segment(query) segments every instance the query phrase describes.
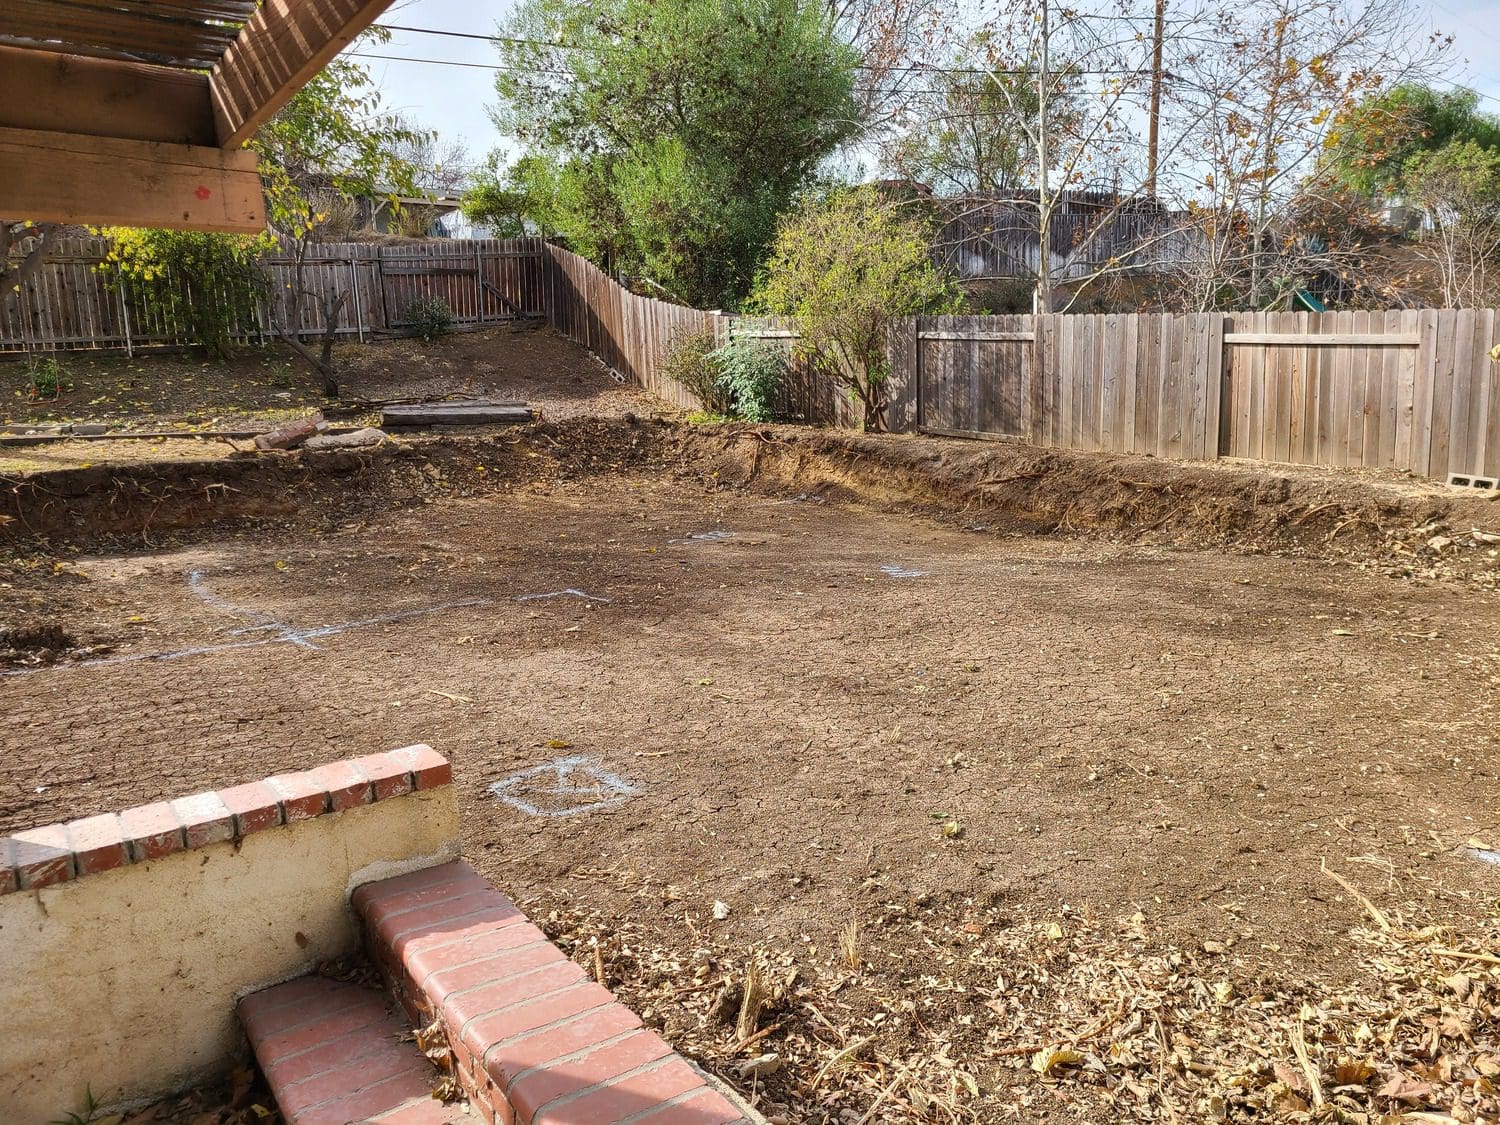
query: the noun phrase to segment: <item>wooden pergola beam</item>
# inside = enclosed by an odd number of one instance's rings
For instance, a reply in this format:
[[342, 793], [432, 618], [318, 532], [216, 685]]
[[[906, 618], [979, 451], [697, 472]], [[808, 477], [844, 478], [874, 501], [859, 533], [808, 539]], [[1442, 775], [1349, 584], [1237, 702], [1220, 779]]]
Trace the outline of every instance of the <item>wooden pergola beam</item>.
[[392, 0], [267, 0], [245, 24], [210, 75], [211, 93], [219, 146], [229, 149], [240, 147], [309, 80], [372, 23], [388, 7]]
[[250, 151], [87, 136], [71, 133], [0, 127], [0, 215], [24, 217], [36, 221], [183, 229], [257, 234], [265, 228], [264, 202], [255, 154]]
[[80, 134], [97, 137], [217, 147], [217, 139], [207, 75], [175, 68], [47, 52], [0, 45], [0, 127]]

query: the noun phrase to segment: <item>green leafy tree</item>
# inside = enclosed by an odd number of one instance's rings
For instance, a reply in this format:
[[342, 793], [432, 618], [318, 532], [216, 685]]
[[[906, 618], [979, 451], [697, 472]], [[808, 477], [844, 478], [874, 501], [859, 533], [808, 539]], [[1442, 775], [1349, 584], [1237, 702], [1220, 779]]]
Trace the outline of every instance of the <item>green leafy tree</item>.
[[1419, 242], [1422, 254], [1435, 266], [1442, 285], [1444, 300], [1449, 307], [1481, 307], [1500, 301], [1500, 149], [1485, 147], [1475, 141], [1456, 141], [1435, 152], [1417, 154], [1409, 159], [1401, 172], [1411, 199], [1424, 209], [1429, 223]]
[[499, 152], [494, 152], [475, 174], [469, 187], [462, 196], [462, 214], [472, 223], [486, 226], [499, 238], [515, 238], [538, 234], [545, 236], [556, 233], [552, 225], [555, 193], [554, 166], [544, 158], [527, 156], [506, 167]]
[[643, 276], [668, 294], [696, 305], [733, 305], [745, 294], [775, 229], [775, 221], [825, 157], [856, 133], [860, 118], [853, 95], [856, 55], [836, 37], [827, 9], [809, 0], [527, 0], [502, 29], [505, 70], [497, 78], [496, 124], [527, 145], [535, 161], [518, 177], [529, 219], [599, 263]]
[[[1039, 92], [1035, 74], [1030, 69], [993, 73], [958, 66], [934, 75], [935, 88], [914, 102], [918, 122], [895, 143], [890, 152], [890, 163], [906, 177], [929, 184], [938, 195], [999, 194], [1037, 186], [1037, 155], [1030, 126], [1039, 113]], [[1058, 132], [1076, 128], [1076, 75], [1064, 73], [1059, 80], [1065, 83], [1049, 95], [1049, 113]]]
[[807, 202], [780, 224], [770, 258], [751, 303], [761, 312], [796, 317], [800, 336], [798, 351], [814, 370], [843, 388], [862, 406], [862, 429], [883, 430], [889, 374], [888, 335], [894, 320], [904, 316], [955, 311], [962, 301], [955, 282], [932, 265], [930, 223], [869, 187], [834, 192], [828, 199]]
[[1452, 144], [1471, 142], [1484, 149], [1500, 149], [1500, 118], [1480, 111], [1478, 93], [1463, 88], [1441, 91], [1420, 83], [1402, 84], [1360, 102], [1345, 115], [1330, 143], [1339, 181], [1349, 189], [1368, 196], [1405, 194], [1407, 166], [1424, 154], [1436, 153]]

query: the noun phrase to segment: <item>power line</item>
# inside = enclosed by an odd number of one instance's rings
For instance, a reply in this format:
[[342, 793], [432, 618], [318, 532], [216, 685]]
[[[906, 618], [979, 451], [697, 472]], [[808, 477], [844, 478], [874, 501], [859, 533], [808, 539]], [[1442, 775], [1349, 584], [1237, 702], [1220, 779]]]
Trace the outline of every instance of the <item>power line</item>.
[[[532, 73], [570, 78], [571, 72], [549, 68], [493, 64], [356, 51], [347, 51], [346, 56], [429, 65], [442, 65], [499, 72]], [[585, 45], [387, 24], [378, 24], [383, 30], [495, 43], [507, 43], [564, 50], [593, 50]], [[1031, 76], [1034, 72], [1027, 69], [994, 69], [979, 67], [947, 67], [924, 63], [897, 66], [876, 66], [868, 64], [856, 64], [856, 69], [886, 74], [903, 73], [982, 76]], [[1146, 68], [1130, 69], [1093, 69], [1071, 70], [1069, 74], [1092, 76], [1143, 76]], [[1434, 83], [1441, 83], [1455, 89], [1467, 89], [1483, 100], [1500, 105], [1500, 96], [1488, 94], [1452, 80], [1436, 79]], [[1476, 81], [1497, 82], [1492, 77], [1476, 76]], [[945, 92], [940, 90], [910, 91], [937, 94]], [[1112, 19], [1134, 19], [1138, 17], [1106, 17]], [[1225, 40], [1220, 46], [1235, 46]]]

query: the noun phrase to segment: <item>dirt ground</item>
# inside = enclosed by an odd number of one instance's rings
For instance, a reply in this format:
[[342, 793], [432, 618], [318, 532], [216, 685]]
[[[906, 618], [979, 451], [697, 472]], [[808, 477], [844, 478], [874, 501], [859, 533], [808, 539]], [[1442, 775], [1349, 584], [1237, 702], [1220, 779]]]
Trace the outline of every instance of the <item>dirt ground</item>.
[[[1500, 1062], [1500, 976], [1483, 958], [1500, 950], [1500, 871], [1473, 849], [1500, 839], [1500, 601], [1482, 585], [1402, 578], [1329, 560], [1182, 548], [1051, 527], [1042, 535], [962, 511], [912, 513], [872, 485], [864, 496], [761, 479], [733, 488], [717, 468], [684, 462], [608, 473], [517, 475], [505, 491], [372, 507], [307, 529], [225, 529], [159, 550], [17, 555], [0, 590], [0, 619], [29, 628], [1, 681], [0, 832], [121, 807], [422, 740], [455, 761], [466, 856], [590, 965], [667, 1034], [786, 1121], [1323, 1120], [1344, 1104], [1372, 1123], [1403, 1111], [1451, 1114], [1414, 1120], [1492, 1121]], [[766, 1018], [734, 1026], [750, 960], [768, 981]], [[1308, 1078], [1291, 1034], [1318, 1060]], [[946, 443], [901, 447], [919, 461]]]
[[[31, 401], [24, 366], [17, 358], [0, 359], [0, 424], [16, 426], [54, 422], [106, 423], [120, 430], [256, 429], [327, 405], [317, 379], [296, 358], [274, 347], [245, 347], [227, 364], [207, 362], [182, 352], [149, 352], [130, 359], [123, 355], [79, 353], [61, 357], [68, 387], [54, 400]], [[362, 401], [452, 396], [527, 401], [552, 420], [586, 415], [600, 417], [650, 411], [655, 403], [636, 388], [620, 384], [585, 351], [535, 321], [515, 325], [453, 334], [428, 344], [415, 338], [341, 343], [335, 350], [343, 401], [357, 404]]]

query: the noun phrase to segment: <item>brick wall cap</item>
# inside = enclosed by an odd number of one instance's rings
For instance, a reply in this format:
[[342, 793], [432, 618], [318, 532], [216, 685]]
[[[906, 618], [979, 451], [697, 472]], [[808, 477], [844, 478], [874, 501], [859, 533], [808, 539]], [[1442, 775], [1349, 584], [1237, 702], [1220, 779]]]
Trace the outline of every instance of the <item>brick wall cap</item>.
[[156, 802], [112, 813], [95, 815], [0, 836], [0, 895], [52, 886], [186, 850], [242, 840], [247, 834], [451, 784], [451, 764], [428, 746], [422, 745], [336, 761], [311, 769]]

